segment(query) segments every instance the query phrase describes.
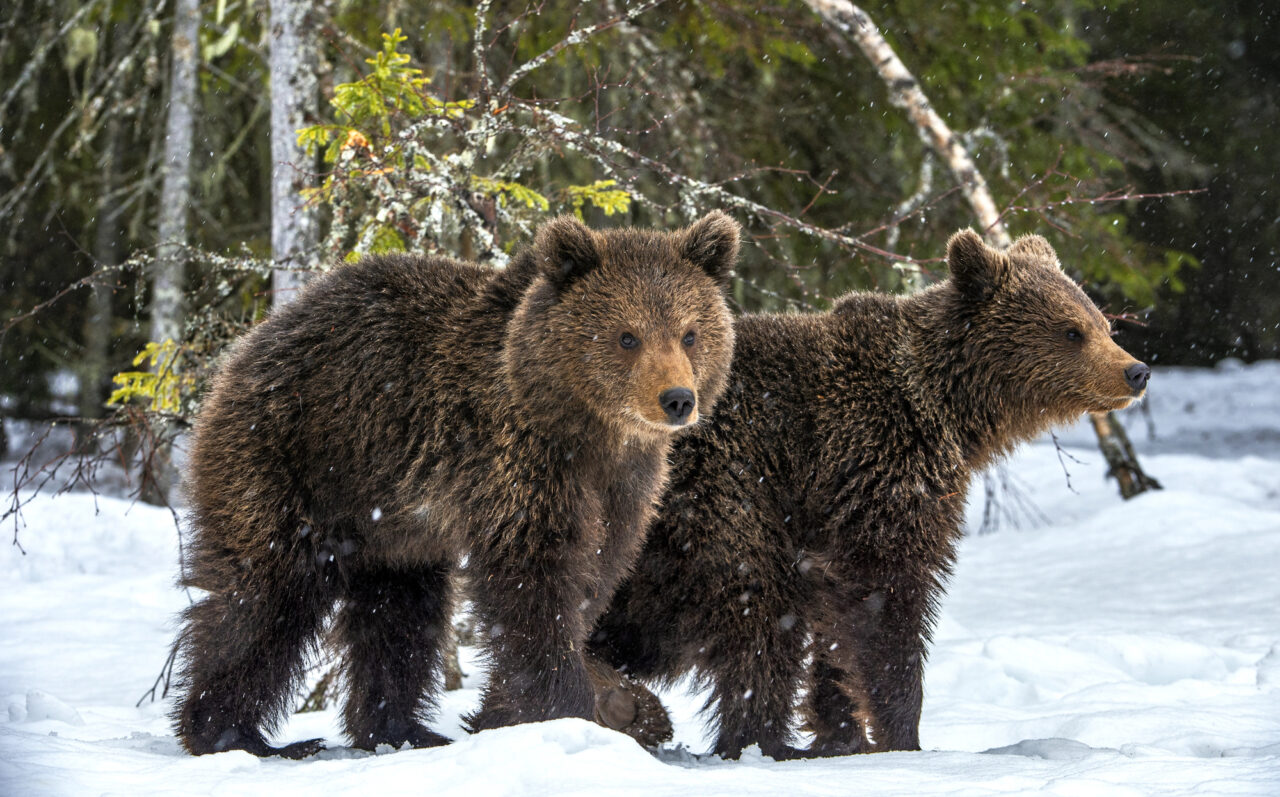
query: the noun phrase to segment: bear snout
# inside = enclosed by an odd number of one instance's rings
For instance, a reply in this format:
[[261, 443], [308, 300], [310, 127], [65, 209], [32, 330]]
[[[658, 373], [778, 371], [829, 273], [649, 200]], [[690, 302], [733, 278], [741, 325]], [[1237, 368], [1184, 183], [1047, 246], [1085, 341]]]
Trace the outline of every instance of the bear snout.
[[1137, 362], [1125, 369], [1124, 374], [1127, 383], [1133, 391], [1135, 395], [1141, 394], [1145, 389], [1150, 377], [1150, 369], [1145, 363]]
[[683, 425], [687, 423], [696, 406], [695, 394], [688, 388], [679, 387], [665, 390], [659, 395], [658, 400], [669, 421], [673, 425]]

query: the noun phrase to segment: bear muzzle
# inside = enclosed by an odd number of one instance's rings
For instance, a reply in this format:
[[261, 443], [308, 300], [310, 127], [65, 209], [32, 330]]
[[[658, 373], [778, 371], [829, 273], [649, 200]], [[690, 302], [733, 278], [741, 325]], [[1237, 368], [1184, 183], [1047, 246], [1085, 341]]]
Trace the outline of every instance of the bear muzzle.
[[682, 387], [666, 389], [659, 395], [658, 400], [670, 424], [674, 426], [683, 426], [690, 422], [694, 415], [696, 407], [696, 397], [692, 390]]
[[1125, 369], [1124, 373], [1125, 379], [1135, 395], [1141, 395], [1145, 390], [1150, 377], [1150, 368], [1145, 364], [1141, 362], [1136, 362]]

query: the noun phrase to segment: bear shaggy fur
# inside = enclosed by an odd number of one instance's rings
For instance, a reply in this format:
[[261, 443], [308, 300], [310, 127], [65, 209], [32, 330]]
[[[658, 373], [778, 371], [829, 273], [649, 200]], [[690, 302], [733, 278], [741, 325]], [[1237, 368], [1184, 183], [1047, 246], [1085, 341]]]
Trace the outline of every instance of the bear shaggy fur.
[[732, 351], [732, 321], [722, 295], [738, 252], [738, 226], [724, 214], [714, 213], [678, 233], [631, 230], [592, 231], [568, 216], [541, 227], [533, 245], [502, 271], [439, 257], [373, 256], [314, 280], [298, 297], [240, 340], [217, 375], [196, 423], [188, 480], [192, 530], [183, 582], [209, 592], [186, 611], [179, 639], [182, 695], [173, 716], [181, 743], [195, 755], [228, 749], [300, 757], [321, 748], [318, 739], [274, 748], [265, 739], [293, 698], [307, 653], [330, 614], [345, 687], [344, 727], [356, 746], [431, 746], [448, 742], [423, 724], [438, 691], [445, 635], [451, 632], [451, 573], [463, 566], [493, 674], [470, 726], [479, 729], [559, 717], [592, 718], [596, 711], [584, 648], [591, 626], [638, 552], [667, 478], [667, 453], [674, 433], [706, 415], [725, 387]]
[[[708, 704], [718, 735], [714, 752], [732, 758], [752, 742], [774, 757], [836, 755], [870, 750], [865, 725], [869, 722], [877, 750], [917, 749], [926, 646], [961, 533], [962, 514], [971, 477], [1020, 442], [1087, 412], [1120, 409], [1142, 394], [1150, 371], [1112, 342], [1108, 321], [1062, 269], [1051, 246], [1040, 236], [1023, 236], [1004, 252], [987, 247], [973, 231], [962, 231], [947, 246], [951, 278], [909, 297], [856, 293], [842, 297], [827, 314], [745, 316], [736, 323], [736, 353], [728, 389], [712, 421], [676, 443], [669, 491], [633, 574], [620, 586], [593, 636], [592, 651], [634, 677], [669, 681], [695, 668], [714, 690]], [[815, 739], [806, 752], [791, 748], [795, 702], [803, 686], [802, 714]]]

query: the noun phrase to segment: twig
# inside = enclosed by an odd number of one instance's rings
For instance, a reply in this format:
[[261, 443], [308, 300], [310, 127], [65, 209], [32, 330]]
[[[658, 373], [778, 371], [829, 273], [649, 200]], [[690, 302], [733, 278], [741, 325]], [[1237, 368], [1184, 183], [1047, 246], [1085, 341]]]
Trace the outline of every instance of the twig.
[[1085, 463], [1072, 455], [1062, 447], [1056, 433], [1050, 432], [1053, 441], [1059, 462], [1064, 474], [1067, 488], [1073, 493], [1079, 495], [1079, 493], [1073, 486], [1071, 482], [1071, 476], [1066, 464], [1064, 457], [1077, 464], [1084, 465]]
[[159, 698], [166, 697], [170, 686], [179, 646], [181, 640], [179, 639], [172, 644], [169, 654], [165, 662], [150, 689], [143, 693], [135, 704], [135, 708], [140, 707], [145, 701], [153, 702], [157, 699], [156, 690], [163, 685]]
[[817, 226], [796, 217], [729, 192], [717, 185], [692, 178], [676, 171], [664, 162], [644, 155], [616, 141], [584, 132], [576, 121], [550, 110], [538, 109], [535, 120], [550, 123], [554, 135], [575, 150], [593, 156], [599, 161], [603, 160], [602, 152], [621, 156], [655, 173], [689, 200], [708, 197], [723, 205], [745, 210], [762, 219], [771, 219], [816, 238], [877, 255], [891, 261], [916, 262], [914, 257], [888, 251], [870, 244], [862, 239]]

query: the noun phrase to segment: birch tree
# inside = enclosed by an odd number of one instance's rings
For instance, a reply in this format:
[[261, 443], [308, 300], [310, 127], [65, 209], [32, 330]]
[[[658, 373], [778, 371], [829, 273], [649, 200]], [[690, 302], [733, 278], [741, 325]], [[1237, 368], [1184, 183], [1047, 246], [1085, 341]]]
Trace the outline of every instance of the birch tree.
[[277, 307], [289, 302], [306, 279], [305, 268], [315, 253], [318, 240], [318, 225], [314, 210], [303, 202], [301, 190], [312, 182], [311, 174], [314, 170], [297, 140], [297, 131], [305, 126], [308, 116], [314, 117], [318, 100], [317, 63], [312, 4], [303, 0], [272, 0], [269, 5], [270, 25], [269, 79], [271, 100], [270, 131], [272, 164], [271, 239], [274, 267], [272, 274], [272, 304]]
[[[153, 272], [149, 338], [171, 354], [153, 359], [153, 370], [162, 375], [176, 367], [176, 353], [183, 336], [183, 298], [187, 248], [189, 241], [189, 213], [192, 202], [191, 177], [199, 50], [199, 29], [200, 17], [198, 0], [176, 0], [171, 45], [169, 96], [163, 152], [163, 177], [159, 209], [158, 242]], [[168, 505], [168, 496], [179, 476], [172, 460], [172, 434], [159, 433], [142, 450], [142, 498], [151, 504]]]
[[[906, 113], [925, 146], [945, 163], [973, 212], [987, 241], [1001, 249], [1010, 245], [1012, 240], [986, 181], [959, 137], [934, 109], [914, 75], [910, 72], [867, 13], [847, 0], [806, 0], [807, 4], [830, 25], [852, 40], [869, 60], [888, 89], [891, 103]], [[1113, 413], [1091, 415], [1091, 420], [1099, 441], [1099, 446], [1109, 466], [1109, 475], [1116, 477], [1122, 496], [1126, 499], [1150, 489], [1160, 489], [1159, 483], [1143, 471], [1121, 425]]]
[[161, 343], [167, 340], [180, 341], [182, 334], [182, 303], [185, 263], [184, 251], [188, 242], [188, 215], [191, 202], [191, 164], [197, 84], [199, 13], [198, 0], [176, 0], [172, 38], [169, 101], [165, 133], [162, 186], [159, 213], [157, 256], [154, 271], [151, 307], [151, 340]]

